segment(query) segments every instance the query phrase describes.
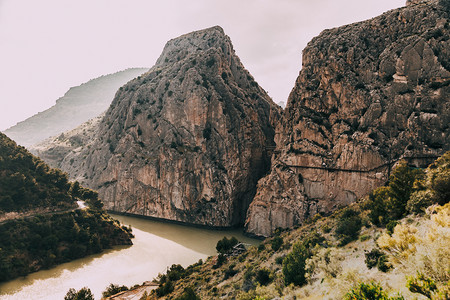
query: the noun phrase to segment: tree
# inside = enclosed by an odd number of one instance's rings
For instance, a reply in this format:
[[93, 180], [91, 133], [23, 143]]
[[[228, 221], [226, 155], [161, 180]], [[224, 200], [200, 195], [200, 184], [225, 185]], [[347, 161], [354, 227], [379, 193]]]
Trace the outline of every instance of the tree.
[[179, 297], [175, 298], [175, 300], [200, 300], [200, 298], [195, 292], [192, 288], [188, 287], [186, 287], [182, 295]]
[[394, 170], [389, 180], [389, 186], [391, 199], [389, 204], [389, 209], [393, 219], [399, 219], [405, 215], [406, 215], [406, 206], [409, 199], [411, 195], [414, 190], [413, 185], [416, 179], [423, 176], [424, 172], [420, 169], [413, 169], [409, 167], [405, 161], [400, 161], [398, 166]]
[[219, 253], [224, 254], [226, 254], [230, 252], [234, 246], [238, 244], [239, 242], [236, 237], [232, 237], [229, 239], [226, 237], [222, 238], [224, 239], [218, 241], [216, 245], [216, 249]]
[[292, 283], [299, 286], [306, 284], [305, 271], [305, 264], [306, 260], [311, 256], [308, 248], [301, 242], [298, 242], [293, 245], [292, 251], [287, 255], [283, 261], [283, 269], [282, 269], [284, 276], [286, 284]]
[[129, 288], [125, 286], [121, 286], [114, 284], [111, 283], [107, 288], [106, 290], [102, 292], [102, 296], [103, 298], [107, 298], [108, 297], [116, 294], [123, 291], [127, 291]]
[[64, 300], [94, 300], [94, 297], [90, 289], [86, 287], [84, 287], [78, 291], [72, 288], [68, 291], [64, 298]]
[[358, 238], [360, 230], [362, 226], [362, 222], [359, 214], [356, 210], [349, 208], [345, 208], [342, 212], [338, 221], [336, 230], [336, 234], [341, 241], [340, 242], [341, 245], [344, 245]]

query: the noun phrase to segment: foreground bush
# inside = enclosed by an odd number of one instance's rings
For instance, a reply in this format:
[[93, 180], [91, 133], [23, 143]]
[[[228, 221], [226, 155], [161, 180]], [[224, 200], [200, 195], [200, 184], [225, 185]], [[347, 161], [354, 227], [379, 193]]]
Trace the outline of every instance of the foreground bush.
[[450, 262], [450, 235], [448, 234], [450, 230], [450, 203], [446, 205], [428, 209], [430, 220], [423, 221], [421, 225], [417, 227], [412, 225], [404, 224], [400, 224], [395, 227], [393, 235], [383, 234], [377, 241], [379, 246], [388, 253], [390, 261], [396, 265], [405, 269], [406, 273], [414, 274], [418, 271], [429, 277], [439, 283], [444, 284], [450, 280], [450, 274], [449, 270]]
[[107, 288], [106, 290], [102, 292], [102, 297], [105, 298], [109, 297], [116, 294], [120, 292], [129, 290], [129, 288], [125, 286], [121, 286], [117, 285], [111, 283]]
[[284, 275], [286, 285], [292, 283], [299, 286], [306, 284], [305, 271], [306, 260], [311, 256], [309, 249], [302, 243], [298, 242], [293, 245], [292, 251], [285, 257], [283, 262], [283, 266], [282, 270]]
[[217, 249], [218, 253], [225, 254], [229, 253], [233, 248], [233, 247], [239, 243], [239, 242], [236, 237], [232, 237], [229, 239], [226, 237], [222, 238], [224, 239], [218, 241], [216, 245], [216, 251]]
[[200, 298], [195, 292], [192, 288], [188, 287], [186, 287], [182, 295], [174, 299], [177, 300], [200, 300]]
[[64, 300], [94, 300], [94, 297], [90, 289], [86, 287], [85, 287], [77, 291], [72, 288], [68, 291], [64, 298]]
[[401, 295], [390, 297], [388, 295], [377, 282], [372, 282], [368, 284], [364, 283], [361, 283], [355, 287], [349, 292], [346, 294], [344, 299], [349, 300], [402, 300], [404, 299]]
[[347, 208], [342, 211], [339, 217], [337, 225], [336, 232], [335, 230], [337, 236], [340, 240], [340, 244], [341, 246], [345, 245], [351, 241], [358, 239], [359, 234], [362, 224], [361, 218], [359, 212], [351, 208]]
[[365, 255], [365, 260], [366, 266], [370, 269], [376, 266], [379, 271], [386, 272], [388, 271], [393, 267], [389, 264], [387, 256], [382, 250], [375, 248], [370, 251], [371, 252], [366, 252]]

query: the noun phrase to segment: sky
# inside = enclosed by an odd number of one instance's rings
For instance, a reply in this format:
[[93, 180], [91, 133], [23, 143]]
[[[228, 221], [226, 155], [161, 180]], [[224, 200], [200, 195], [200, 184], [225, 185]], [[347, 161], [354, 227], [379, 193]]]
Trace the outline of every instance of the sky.
[[301, 54], [308, 41], [325, 29], [336, 27], [374, 17], [388, 10], [403, 6], [406, 0], [180, 0], [38, 0], [0, 0], [0, 130], [4, 130], [29, 117], [52, 106], [70, 87], [77, 86], [91, 79], [132, 67], [152, 67], [167, 41], [183, 34], [217, 25], [221, 26], [232, 41], [237, 54], [245, 66], [275, 102], [286, 101], [301, 68]]

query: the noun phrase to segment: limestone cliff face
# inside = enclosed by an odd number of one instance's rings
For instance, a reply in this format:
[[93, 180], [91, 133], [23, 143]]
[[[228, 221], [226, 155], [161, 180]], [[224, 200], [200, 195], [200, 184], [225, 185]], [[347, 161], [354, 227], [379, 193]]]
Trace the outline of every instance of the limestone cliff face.
[[450, 115], [449, 85], [450, 81], [450, 34], [448, 1], [410, 1], [407, 7], [390, 11], [374, 19], [325, 31], [311, 41], [303, 52], [303, 66], [290, 97], [282, 120], [277, 128], [276, 142], [277, 146], [272, 162], [271, 173], [259, 182], [256, 196], [248, 211], [246, 228], [249, 233], [266, 236], [278, 227], [291, 227], [318, 213], [327, 213], [339, 206], [345, 205], [363, 196], [386, 181], [392, 163], [405, 156], [412, 165], [424, 166], [433, 158], [450, 149], [449, 131]]
[[269, 170], [271, 152], [274, 147], [274, 124], [279, 119], [280, 110], [245, 69], [234, 51], [230, 40], [219, 26], [191, 33], [169, 41], [155, 66], [148, 72], [120, 88], [105, 116], [99, 124], [94, 141], [82, 151], [69, 159], [65, 158], [59, 165], [72, 176], [98, 191], [109, 210], [212, 226], [224, 227], [243, 223], [247, 207], [255, 194], [257, 181]]

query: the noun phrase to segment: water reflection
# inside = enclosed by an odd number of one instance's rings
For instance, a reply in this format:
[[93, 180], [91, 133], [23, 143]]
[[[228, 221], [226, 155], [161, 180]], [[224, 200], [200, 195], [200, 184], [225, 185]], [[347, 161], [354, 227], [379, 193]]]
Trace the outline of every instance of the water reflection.
[[216, 253], [215, 246], [218, 240], [225, 236], [228, 237], [235, 236], [239, 241], [253, 245], [259, 243], [258, 240], [245, 236], [242, 229], [214, 230], [183, 225], [157, 221], [153, 220], [126, 216], [111, 214], [111, 215], [125, 225], [131, 225], [132, 227], [172, 241], [178, 244], [197, 252], [208, 255], [215, 255]]
[[101, 299], [101, 292], [111, 283], [131, 286], [154, 278], [168, 266], [175, 263], [186, 266], [215, 253], [215, 246], [218, 240], [225, 236], [235, 236], [244, 242], [254, 244], [259, 242], [243, 236], [241, 231], [237, 230], [225, 231], [216, 231], [154, 221], [124, 216], [113, 216], [127, 225], [132, 225], [134, 235], [133, 246], [121, 246], [97, 255], [91, 256], [58, 266], [49, 270], [45, 270], [8, 282], [0, 284], [0, 299], [62, 299], [70, 287], [79, 289], [85, 286], [89, 287], [97, 299]]

